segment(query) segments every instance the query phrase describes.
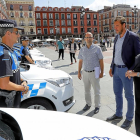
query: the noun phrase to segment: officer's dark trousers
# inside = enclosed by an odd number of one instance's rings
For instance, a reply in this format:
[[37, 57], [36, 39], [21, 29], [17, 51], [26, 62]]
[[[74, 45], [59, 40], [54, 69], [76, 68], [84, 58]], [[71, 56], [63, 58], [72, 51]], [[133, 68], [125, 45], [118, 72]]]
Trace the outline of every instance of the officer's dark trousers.
[[140, 78], [138, 77], [134, 77], [133, 80], [134, 78], [135, 92], [135, 107], [136, 105], [135, 110], [135, 121], [136, 133], [140, 138]]
[[14, 104], [14, 108], [20, 108], [21, 98], [21, 92], [17, 92], [15, 96]]
[[62, 53], [62, 59], [64, 59], [64, 49], [59, 49], [59, 60]]

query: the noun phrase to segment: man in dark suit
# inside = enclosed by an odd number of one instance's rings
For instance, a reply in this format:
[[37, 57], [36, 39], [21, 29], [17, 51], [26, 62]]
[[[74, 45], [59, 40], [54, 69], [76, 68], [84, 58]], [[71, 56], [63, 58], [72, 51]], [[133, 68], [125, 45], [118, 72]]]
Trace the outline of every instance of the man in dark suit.
[[128, 77], [125, 77], [125, 73], [129, 70], [131, 70], [134, 68], [135, 56], [137, 56], [140, 52], [140, 46], [139, 37], [134, 33], [126, 29], [126, 22], [125, 18], [121, 16], [117, 16], [114, 22], [114, 28], [117, 34], [119, 34], [115, 37], [114, 44], [113, 57], [111, 67], [109, 73], [112, 78], [113, 76], [113, 87], [115, 95], [116, 103], [116, 111], [114, 115], [108, 118], [107, 117], [107, 121], [117, 120], [121, 120], [123, 117], [123, 97], [122, 92], [124, 87], [125, 95], [126, 100], [127, 98], [127, 109], [126, 118], [124, 122], [121, 126], [123, 128], [127, 128], [131, 126], [132, 121], [134, 114], [134, 104], [133, 85], [133, 81], [132, 77], [130, 80]]

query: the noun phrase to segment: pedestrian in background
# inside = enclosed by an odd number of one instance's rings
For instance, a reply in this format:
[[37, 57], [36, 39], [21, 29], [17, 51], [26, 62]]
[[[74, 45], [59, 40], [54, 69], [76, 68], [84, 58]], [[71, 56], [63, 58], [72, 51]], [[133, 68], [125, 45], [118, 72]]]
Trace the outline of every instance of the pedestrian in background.
[[[78, 57], [79, 61], [78, 70], [78, 77], [81, 81], [81, 77], [83, 79], [85, 92], [85, 96], [86, 104], [84, 108], [83, 109], [84, 111], [89, 110], [92, 104], [91, 93], [91, 86], [93, 87], [94, 91], [95, 99], [94, 97], [95, 108], [94, 112], [95, 114], [99, 112], [100, 104], [100, 82], [99, 84], [100, 78], [104, 77], [103, 76], [104, 66], [103, 59], [103, 55], [100, 47], [94, 44], [93, 43], [93, 35], [91, 32], [87, 32], [85, 35], [85, 37], [86, 45], [80, 49], [80, 51]], [[81, 70], [83, 67], [82, 76], [81, 75]], [[96, 71], [98, 73], [95, 73], [95, 69]]]
[[28, 92], [29, 88], [27, 85], [27, 82], [20, 78], [20, 70], [17, 59], [17, 56], [13, 50], [13, 48], [12, 50], [14, 44], [17, 43], [18, 39], [20, 36], [18, 32], [18, 30], [22, 30], [22, 28], [18, 27], [16, 21], [4, 19], [0, 19], [0, 36], [2, 37], [2, 41], [0, 45], [0, 86], [0, 107], [13, 107], [18, 108], [20, 107], [21, 97], [21, 91], [22, 93], [22, 94], [26, 94]]
[[110, 47], [112, 47], [112, 39], [109, 39]]
[[107, 47], [109, 47], [109, 38], [107, 38]]
[[140, 53], [137, 57], [136, 55], [135, 64], [133, 71], [131, 70], [127, 71], [126, 74], [126, 78], [127, 76], [130, 80], [131, 78], [132, 77], [134, 81], [135, 93], [135, 125], [137, 137], [138, 135], [140, 138]]
[[73, 37], [72, 40], [72, 41], [69, 45], [70, 54], [71, 64], [70, 65], [74, 64], [73, 63], [73, 57], [75, 61], [76, 64], [77, 60], [76, 62], [75, 54], [77, 50], [77, 44], [73, 41], [75, 41]]
[[81, 45], [80, 47], [81, 43], [79, 38], [78, 40], [78, 44], [79, 48], [80, 51]]
[[61, 39], [57, 42], [57, 46], [59, 50], [59, 55], [58, 60], [60, 60], [60, 57], [62, 53], [62, 60], [64, 60], [64, 40], [63, 42], [62, 37], [59, 38]]
[[113, 57], [110, 70], [109, 73], [112, 78], [113, 76], [113, 88], [115, 96], [116, 102], [116, 111], [114, 115], [108, 118], [107, 117], [107, 121], [117, 120], [121, 120], [123, 117], [123, 87], [124, 89], [125, 97], [127, 101], [127, 109], [126, 118], [125, 120], [121, 126], [123, 128], [128, 128], [131, 126], [133, 117], [134, 115], [134, 104], [133, 85], [133, 81], [132, 77], [130, 80], [127, 76], [126, 78], [125, 74], [126, 72], [133, 69], [134, 68], [135, 58], [140, 52], [140, 44], [139, 37], [134, 33], [126, 29], [126, 20], [125, 18], [121, 16], [117, 16], [114, 21], [114, 28], [117, 34], [119, 34], [115, 37], [114, 44]]

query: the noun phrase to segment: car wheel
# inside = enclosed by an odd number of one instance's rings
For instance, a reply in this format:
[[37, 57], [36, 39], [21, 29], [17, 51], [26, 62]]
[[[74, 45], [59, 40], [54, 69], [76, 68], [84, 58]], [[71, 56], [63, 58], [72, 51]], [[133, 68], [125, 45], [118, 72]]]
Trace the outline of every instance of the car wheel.
[[41, 99], [35, 98], [34, 99], [25, 101], [26, 102], [21, 103], [21, 108], [35, 109], [40, 110], [55, 110], [51, 104], [52, 103], [48, 103], [50, 102], [45, 99]]

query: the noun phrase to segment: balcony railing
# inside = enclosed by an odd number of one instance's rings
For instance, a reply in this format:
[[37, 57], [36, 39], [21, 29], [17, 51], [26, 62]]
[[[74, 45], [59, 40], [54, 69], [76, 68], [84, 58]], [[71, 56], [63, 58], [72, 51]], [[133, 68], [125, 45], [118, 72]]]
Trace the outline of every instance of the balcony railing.
[[19, 26], [26, 26], [26, 24], [24, 23], [19, 23]]
[[33, 16], [29, 16], [29, 18], [33, 18]]
[[59, 17], [55, 17], [56, 20], [59, 20]]
[[78, 33], [78, 31], [74, 31], [74, 33]]
[[59, 24], [55, 24], [55, 26], [61, 26]]
[[47, 24], [43, 24], [43, 26], [47, 26]]
[[67, 26], [71, 26], [71, 24], [67, 24]]
[[53, 24], [48, 25], [51, 26], [53, 26]]
[[71, 20], [70, 16], [69, 19], [67, 16], [67, 20]]
[[73, 24], [73, 26], [78, 26], [78, 24]]
[[37, 24], [37, 27], [40, 27], [41, 25], [42, 24]]
[[32, 34], [31, 35], [36, 33], [34, 32], [28, 32], [28, 34]]
[[64, 24], [60, 25], [63, 26], [67, 26]]
[[91, 24], [87, 24], [87, 26], [91, 26]]
[[43, 19], [47, 19], [47, 17], [43, 17]]
[[42, 19], [40, 17], [36, 17], [36, 19]]
[[23, 18], [23, 16], [20, 16], [20, 18]]
[[77, 17], [73, 17], [73, 19], [77, 19]]
[[93, 19], [97, 19], [97, 17], [93, 17]]
[[89, 17], [87, 17], [87, 19], [92, 19]]
[[32, 23], [29, 23], [28, 26], [34, 26], [36, 24]]
[[49, 17], [49, 19], [53, 19], [53, 17]]

